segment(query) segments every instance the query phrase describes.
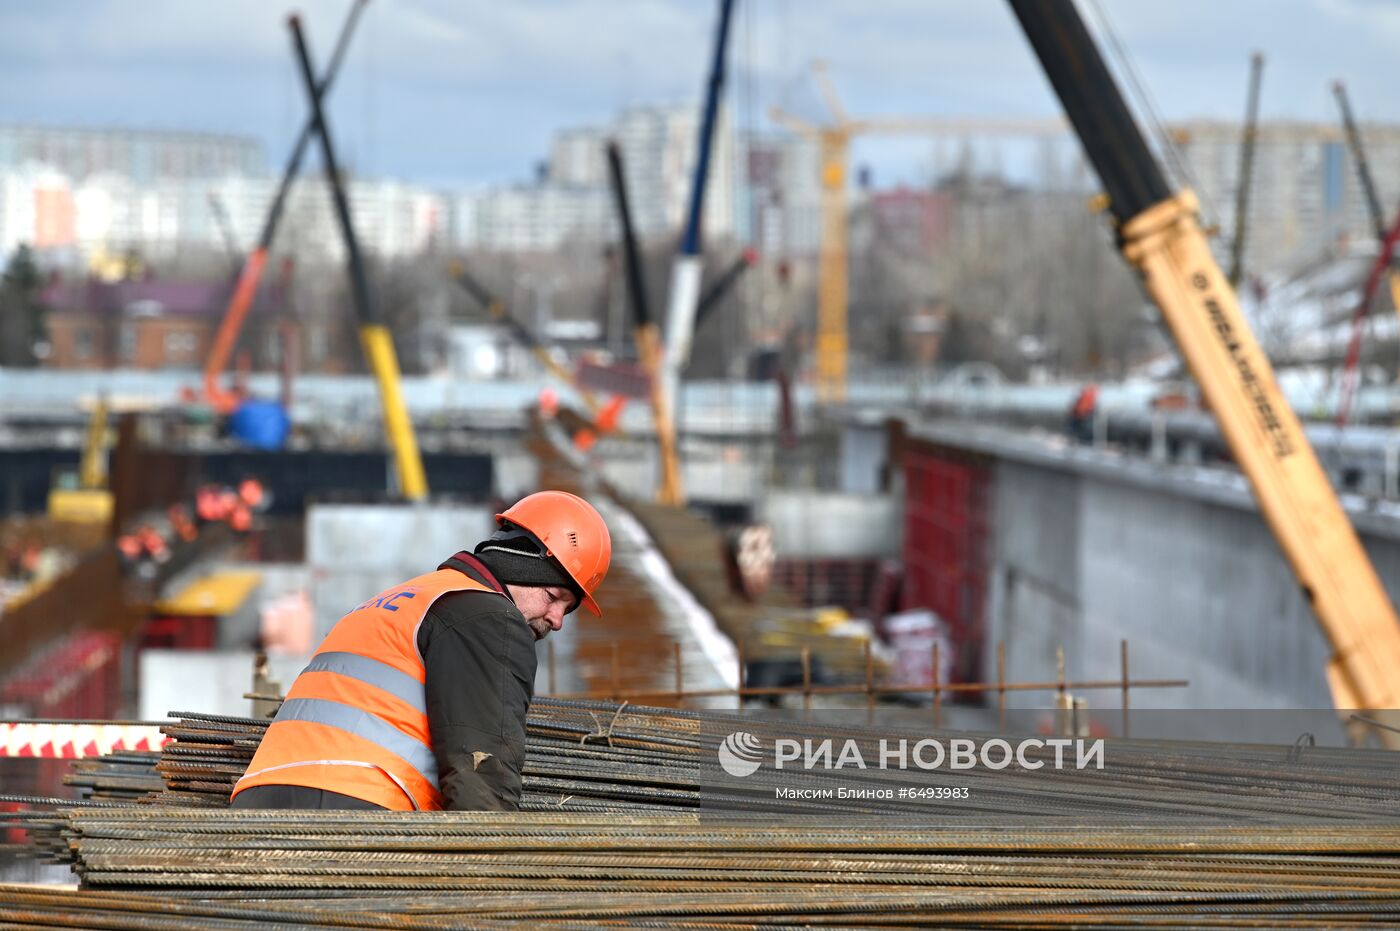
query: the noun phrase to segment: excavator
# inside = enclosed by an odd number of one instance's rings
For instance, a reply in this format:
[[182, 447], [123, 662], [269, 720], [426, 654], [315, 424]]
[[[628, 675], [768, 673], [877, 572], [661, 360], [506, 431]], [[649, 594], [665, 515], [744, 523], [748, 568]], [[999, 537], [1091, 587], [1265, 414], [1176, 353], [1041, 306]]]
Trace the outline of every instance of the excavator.
[[113, 513], [113, 497], [107, 483], [106, 449], [108, 444], [108, 404], [104, 397], [99, 396], [95, 400], [90, 414], [75, 483], [67, 480], [56, 482], [48, 496], [48, 514], [53, 521], [99, 525], [110, 523]]
[[1234, 290], [1212, 253], [1198, 216], [1198, 201], [1190, 190], [1172, 190], [1072, 0], [1008, 0], [1103, 186], [1118, 245], [1162, 315], [1225, 438], [1333, 651], [1326, 672], [1335, 707], [1344, 712], [1367, 712], [1349, 717], [1354, 739], [1370, 733], [1392, 749], [1400, 749], [1395, 709], [1400, 708], [1400, 619], [1295, 415], [1277, 385], [1272, 368], [1246, 323]]

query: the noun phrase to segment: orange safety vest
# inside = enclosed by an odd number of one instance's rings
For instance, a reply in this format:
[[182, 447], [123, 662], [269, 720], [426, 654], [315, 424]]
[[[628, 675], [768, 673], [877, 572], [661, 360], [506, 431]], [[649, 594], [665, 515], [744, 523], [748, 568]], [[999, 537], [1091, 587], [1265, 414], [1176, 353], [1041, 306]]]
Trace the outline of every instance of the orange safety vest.
[[438, 810], [443, 808], [426, 709], [425, 667], [417, 646], [417, 632], [430, 606], [444, 594], [466, 590], [497, 591], [450, 567], [422, 575], [383, 592], [349, 612], [333, 628], [294, 683], [232, 795], [255, 785], [291, 785], [322, 789], [352, 796], [390, 810]]
[[1098, 386], [1090, 385], [1083, 388], [1073, 404], [1072, 416], [1081, 418], [1092, 416], [1097, 404]]

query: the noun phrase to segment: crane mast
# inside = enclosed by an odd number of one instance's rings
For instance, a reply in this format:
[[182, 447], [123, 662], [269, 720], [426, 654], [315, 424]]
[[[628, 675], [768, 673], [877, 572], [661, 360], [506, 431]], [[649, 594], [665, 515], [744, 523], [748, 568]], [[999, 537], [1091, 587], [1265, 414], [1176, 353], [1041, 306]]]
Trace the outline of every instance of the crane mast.
[[1228, 278], [1232, 288], [1237, 289], [1243, 274], [1243, 256], [1248, 226], [1248, 213], [1256, 143], [1260, 89], [1264, 59], [1263, 54], [1255, 53], [1251, 56], [1251, 67], [1246, 118], [1241, 147], [1241, 157], [1235, 207], [1235, 227], [1231, 253], [1231, 264]]
[[[1198, 203], [1190, 191], [1172, 191], [1071, 0], [1008, 0], [1103, 185], [1123, 256], [1140, 273], [1146, 290], [1160, 309], [1222, 432], [1332, 649], [1326, 674], [1337, 708], [1383, 711], [1400, 707], [1400, 622], [1368, 556], [1340, 504], [1296, 416], [1276, 384], [1271, 365], [1249, 329], [1232, 287], [1216, 262], [1198, 219]], [[1382, 738], [1393, 743], [1400, 734], [1387, 732]]]

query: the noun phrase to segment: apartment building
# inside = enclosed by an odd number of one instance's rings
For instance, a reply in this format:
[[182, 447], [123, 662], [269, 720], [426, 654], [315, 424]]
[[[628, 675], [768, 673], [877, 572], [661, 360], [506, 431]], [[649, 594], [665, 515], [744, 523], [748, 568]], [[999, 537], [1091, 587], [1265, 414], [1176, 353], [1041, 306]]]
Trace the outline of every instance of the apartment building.
[[[1374, 241], [1375, 233], [1353, 158], [1340, 126], [1333, 124], [1265, 120], [1259, 124], [1249, 204], [1249, 219], [1245, 267], [1256, 272], [1283, 271], [1299, 266], [1346, 240]], [[1183, 154], [1190, 177], [1185, 180], [1197, 189], [1209, 218], [1220, 224], [1225, 244], [1236, 227], [1235, 204], [1240, 172], [1241, 126], [1234, 122], [1196, 121], [1176, 124], [1170, 129]], [[1361, 128], [1373, 177], [1387, 218], [1400, 195], [1400, 126], [1365, 124]]]

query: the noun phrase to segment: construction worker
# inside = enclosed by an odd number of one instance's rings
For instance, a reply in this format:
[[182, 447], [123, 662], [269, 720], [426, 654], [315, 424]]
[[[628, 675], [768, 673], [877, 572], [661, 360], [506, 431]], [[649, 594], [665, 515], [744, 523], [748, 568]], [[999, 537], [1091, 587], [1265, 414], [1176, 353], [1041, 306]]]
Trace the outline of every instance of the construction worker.
[[233, 807], [422, 810], [517, 810], [526, 745], [526, 715], [532, 698], [537, 659], [534, 644], [562, 626], [564, 617], [581, 604], [601, 615], [593, 595], [609, 569], [611, 538], [601, 515], [584, 499], [559, 490], [531, 494], [496, 516], [498, 529], [471, 552], [459, 552], [432, 572], [388, 589], [350, 611], [336, 624], [293, 685], [233, 795]]
[[1088, 444], [1093, 443], [1093, 420], [1097, 413], [1099, 388], [1096, 383], [1088, 383], [1079, 392], [1070, 408], [1066, 428], [1069, 437], [1077, 443]]

